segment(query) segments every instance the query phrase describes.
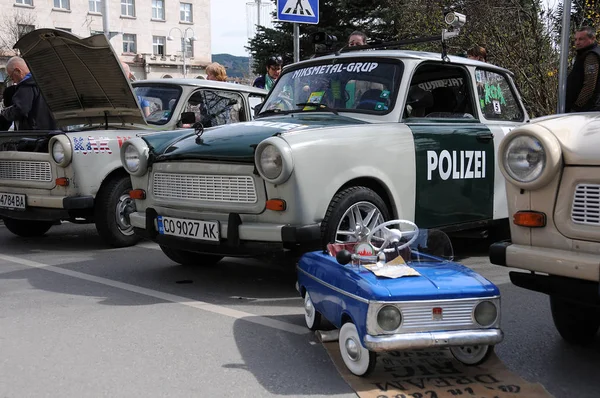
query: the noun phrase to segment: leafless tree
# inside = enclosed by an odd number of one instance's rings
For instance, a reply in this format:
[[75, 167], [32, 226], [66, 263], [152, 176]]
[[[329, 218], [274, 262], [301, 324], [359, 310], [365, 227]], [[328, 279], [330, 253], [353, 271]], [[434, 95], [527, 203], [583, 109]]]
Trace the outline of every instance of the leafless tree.
[[14, 44], [25, 34], [34, 29], [36, 24], [36, 18], [34, 12], [20, 11], [14, 11], [16, 12], [4, 14], [0, 22], [0, 53], [7, 56], [19, 54], [17, 50], [13, 49]]

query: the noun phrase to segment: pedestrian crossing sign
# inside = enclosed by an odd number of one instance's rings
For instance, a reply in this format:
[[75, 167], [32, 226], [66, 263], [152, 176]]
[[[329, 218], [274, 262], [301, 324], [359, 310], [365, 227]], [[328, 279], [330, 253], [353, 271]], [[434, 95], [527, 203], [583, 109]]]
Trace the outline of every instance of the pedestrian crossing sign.
[[319, 0], [277, 0], [277, 18], [279, 21], [311, 24], [319, 24]]

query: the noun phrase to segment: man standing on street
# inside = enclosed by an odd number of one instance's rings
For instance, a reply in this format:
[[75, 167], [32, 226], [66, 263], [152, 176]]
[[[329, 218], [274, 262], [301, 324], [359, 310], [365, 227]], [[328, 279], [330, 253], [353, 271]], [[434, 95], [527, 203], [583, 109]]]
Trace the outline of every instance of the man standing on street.
[[30, 73], [29, 69], [24, 60], [19, 57], [11, 57], [6, 64], [6, 71], [8, 76], [16, 85], [16, 90], [12, 98], [13, 105], [1, 110], [1, 115], [7, 120], [15, 123], [15, 130], [56, 130], [56, 123], [38, 87]]
[[258, 77], [253, 84], [254, 87], [262, 88], [268, 90], [270, 90], [280, 75], [282, 70], [283, 60], [281, 56], [272, 56], [267, 59], [266, 66], [266, 74]]
[[577, 52], [574, 65], [567, 79], [566, 105], [565, 112], [583, 112], [600, 110], [600, 50], [596, 41], [596, 31], [594, 28], [585, 26], [578, 30], [575, 35], [575, 45]]

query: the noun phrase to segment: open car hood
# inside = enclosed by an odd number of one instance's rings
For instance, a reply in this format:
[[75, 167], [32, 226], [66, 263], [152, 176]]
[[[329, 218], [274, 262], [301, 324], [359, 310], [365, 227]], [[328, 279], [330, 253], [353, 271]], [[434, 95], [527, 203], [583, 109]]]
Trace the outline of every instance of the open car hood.
[[57, 123], [61, 127], [80, 124], [120, 123], [133, 123], [146, 124], [130, 84], [124, 73], [120, 62], [106, 37], [101, 33], [84, 39], [64, 31], [52, 29], [37, 29], [23, 36], [15, 45], [29, 66], [31, 72]]

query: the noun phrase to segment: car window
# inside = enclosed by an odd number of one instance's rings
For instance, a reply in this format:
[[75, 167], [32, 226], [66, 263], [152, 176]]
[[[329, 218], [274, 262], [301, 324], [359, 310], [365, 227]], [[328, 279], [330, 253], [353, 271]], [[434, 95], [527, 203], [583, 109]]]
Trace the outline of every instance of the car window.
[[[267, 114], [277, 112], [294, 112], [317, 111], [329, 108], [339, 111], [358, 113], [385, 114], [391, 112], [394, 107], [400, 81], [402, 77], [403, 66], [400, 61], [375, 58], [361, 58], [360, 61], [351, 59], [335, 60], [326, 60], [306, 66], [288, 70], [281, 75], [262, 107], [259, 114]], [[319, 104], [323, 106], [311, 106], [306, 104]]]
[[478, 67], [475, 72], [479, 106], [485, 119], [492, 120], [515, 121], [523, 121], [524, 117], [524, 113], [521, 108], [520, 103], [517, 99], [506, 77], [498, 73], [487, 70]]
[[415, 118], [475, 119], [477, 114], [473, 105], [473, 100], [467, 70], [461, 67], [436, 63], [426, 63], [417, 68], [410, 85], [405, 108], [405, 117]]
[[177, 86], [167, 85], [134, 85], [134, 92], [140, 105], [142, 104], [150, 106], [150, 114], [146, 117], [146, 121], [150, 124], [161, 125], [168, 123], [172, 116], [172, 112], [175, 108], [182, 92], [181, 88]]
[[195, 92], [189, 99], [183, 112], [194, 112], [196, 117], [196, 122], [201, 122], [204, 127], [210, 127], [240, 122], [245, 120], [245, 112], [243, 99], [240, 94], [226, 91], [202, 89]]

